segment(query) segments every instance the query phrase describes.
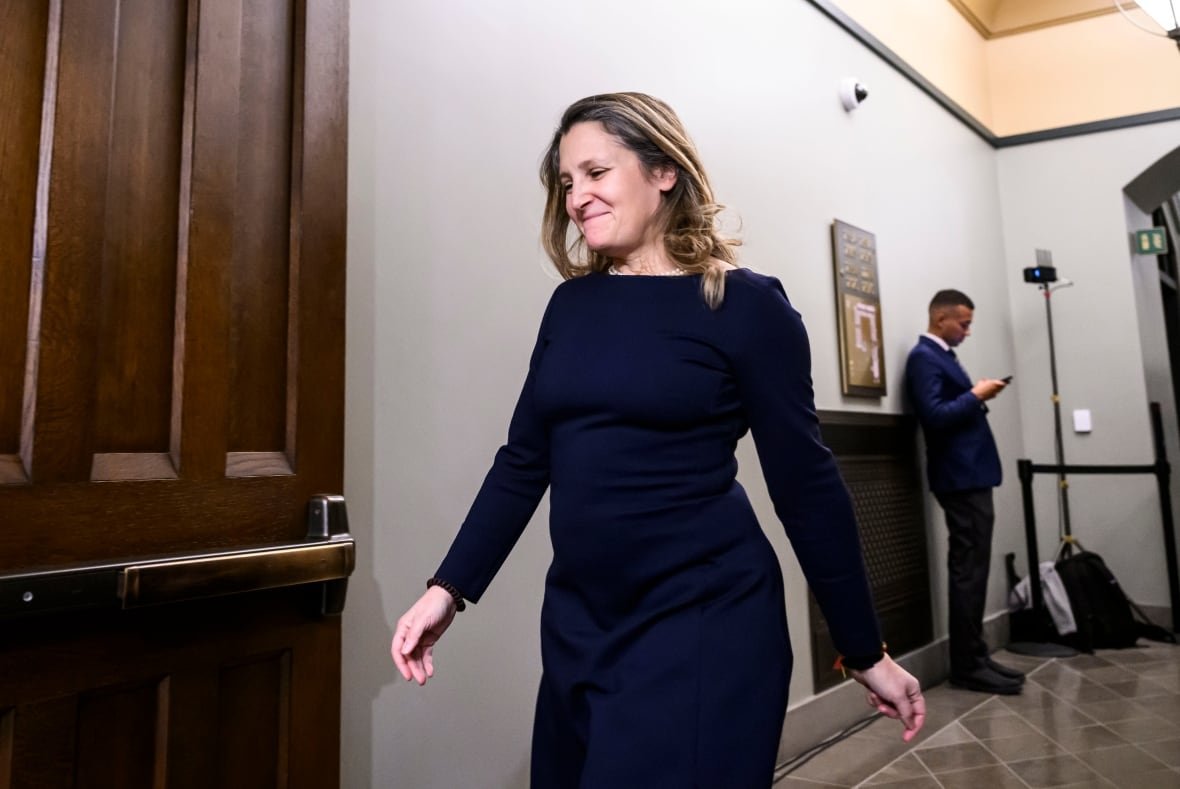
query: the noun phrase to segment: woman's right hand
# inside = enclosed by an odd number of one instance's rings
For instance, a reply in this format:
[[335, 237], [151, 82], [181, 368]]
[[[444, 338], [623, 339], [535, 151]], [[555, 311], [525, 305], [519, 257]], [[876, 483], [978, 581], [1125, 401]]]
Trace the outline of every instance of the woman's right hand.
[[405, 680], [415, 680], [422, 686], [434, 674], [433, 659], [433, 647], [453, 620], [457, 610], [455, 601], [450, 593], [437, 585], [428, 589], [410, 609], [399, 618], [392, 640], [391, 653], [394, 663]]

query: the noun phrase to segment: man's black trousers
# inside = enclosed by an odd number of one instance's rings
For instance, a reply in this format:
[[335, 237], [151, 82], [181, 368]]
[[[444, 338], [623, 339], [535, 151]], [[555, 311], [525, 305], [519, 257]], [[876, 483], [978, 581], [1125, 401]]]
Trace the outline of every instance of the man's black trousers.
[[988, 648], [983, 636], [983, 618], [986, 600], [994, 519], [993, 488], [935, 493], [945, 513], [948, 529], [949, 650], [951, 674], [961, 676], [982, 667], [988, 654]]

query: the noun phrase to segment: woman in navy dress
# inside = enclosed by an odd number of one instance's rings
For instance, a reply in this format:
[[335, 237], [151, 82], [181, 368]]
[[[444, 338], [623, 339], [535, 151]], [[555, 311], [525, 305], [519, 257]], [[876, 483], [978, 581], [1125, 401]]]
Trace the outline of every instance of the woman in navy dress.
[[[466, 601], [478, 602], [530, 519], [546, 488], [551, 492], [550, 528], [553, 551], [541, 614], [543, 671], [533, 732], [532, 789], [766, 788], [772, 780], [792, 665], [780, 564], [736, 478], [735, 446], [747, 430], [752, 432], [771, 498], [845, 662], [875, 708], [902, 721], [907, 742], [921, 727], [926, 713], [918, 682], [883, 652], [849, 496], [830, 452], [821, 442], [813, 401], [808, 337], [778, 280], [736, 267], [735, 242], [720, 237], [714, 219], [719, 210], [695, 149], [671, 107], [643, 93], [590, 96], [567, 109], [541, 166], [548, 197], [544, 217], [545, 247], [564, 279], [548, 305], [507, 437], [447, 555], [421, 598], [397, 621], [391, 655], [404, 678], [423, 684], [433, 675], [432, 648]], [[579, 232], [572, 246], [567, 240], [570, 220]]]

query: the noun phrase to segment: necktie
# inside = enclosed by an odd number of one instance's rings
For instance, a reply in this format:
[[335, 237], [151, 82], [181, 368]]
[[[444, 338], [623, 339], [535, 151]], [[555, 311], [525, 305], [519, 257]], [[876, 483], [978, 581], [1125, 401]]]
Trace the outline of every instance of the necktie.
[[948, 353], [951, 359], [954, 360], [965, 375], [968, 375], [966, 370], [962, 363], [957, 360], [957, 355], [953, 349], [948, 349]]

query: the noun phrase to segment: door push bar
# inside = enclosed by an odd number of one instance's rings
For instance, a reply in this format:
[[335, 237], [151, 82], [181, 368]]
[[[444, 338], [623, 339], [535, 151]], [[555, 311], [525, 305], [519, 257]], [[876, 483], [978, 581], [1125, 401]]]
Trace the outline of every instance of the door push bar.
[[12, 574], [0, 575], [0, 619], [27, 614], [98, 608], [130, 609], [283, 587], [315, 584], [315, 609], [319, 615], [332, 616], [343, 613], [348, 577], [355, 568], [355, 542], [349, 531], [344, 497], [337, 495], [316, 495], [309, 501], [307, 509], [307, 535], [304, 541], [243, 549], [191, 553]]

